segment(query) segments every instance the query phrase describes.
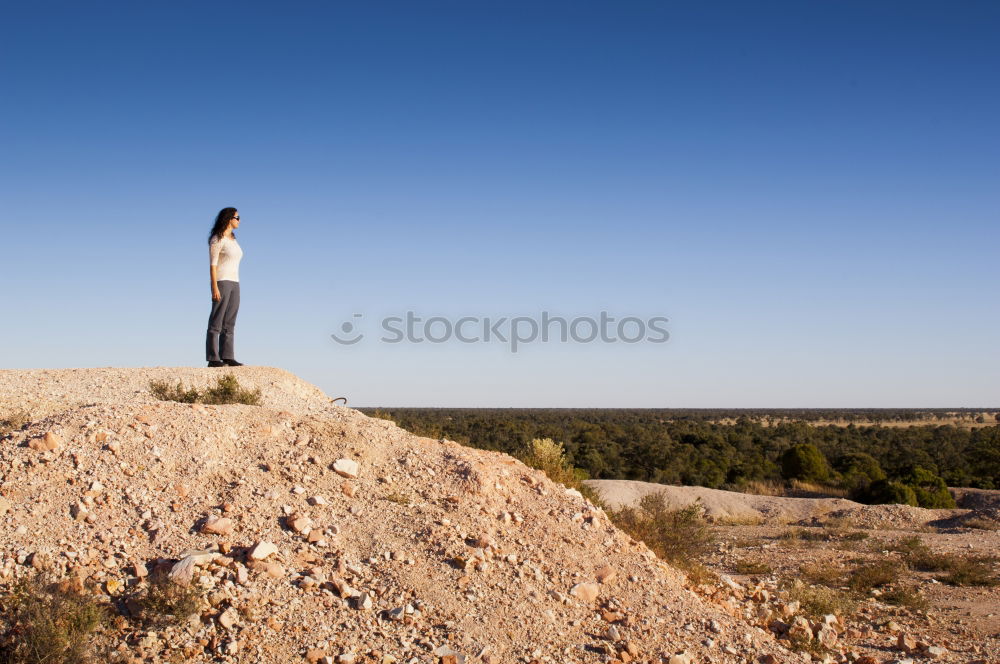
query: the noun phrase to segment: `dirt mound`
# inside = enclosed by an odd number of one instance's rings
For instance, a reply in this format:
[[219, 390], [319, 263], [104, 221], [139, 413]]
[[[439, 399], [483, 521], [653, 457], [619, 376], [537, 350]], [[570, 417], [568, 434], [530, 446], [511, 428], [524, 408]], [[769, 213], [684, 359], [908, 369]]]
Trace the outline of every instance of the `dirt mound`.
[[[27, 408], [35, 421], [0, 441], [0, 584], [7, 585], [37, 569], [80, 578], [109, 596], [124, 616], [102, 639], [124, 661], [237, 661], [279, 663], [303, 660], [353, 662], [603, 662], [607, 661], [748, 662], [771, 653], [776, 663], [801, 660], [779, 646], [769, 632], [736, 616], [751, 615], [739, 604], [724, 610], [688, 589], [684, 577], [611, 525], [600, 509], [508, 456], [415, 436], [385, 421], [333, 404], [320, 390], [279, 369], [248, 367], [233, 370], [243, 385], [263, 389], [262, 406], [206, 406], [157, 401], [148, 391], [149, 380], [185, 381], [189, 386], [208, 387], [220, 373], [207, 369], [95, 369], [0, 372], [0, 409]], [[202, 613], [183, 624], [153, 630], [136, 621], [127, 595], [159, 568], [205, 592]]]
[[625, 480], [587, 480], [585, 484], [598, 492], [604, 502], [613, 509], [634, 503], [649, 493], [661, 493], [670, 507], [681, 508], [697, 502], [704, 506], [706, 516], [715, 522], [758, 524], [812, 524], [829, 519], [848, 519], [858, 527], [886, 529], [918, 528], [931, 523], [965, 517], [970, 510], [933, 510], [903, 505], [865, 505], [840, 498], [802, 498], [765, 496], [698, 487], [676, 486]]

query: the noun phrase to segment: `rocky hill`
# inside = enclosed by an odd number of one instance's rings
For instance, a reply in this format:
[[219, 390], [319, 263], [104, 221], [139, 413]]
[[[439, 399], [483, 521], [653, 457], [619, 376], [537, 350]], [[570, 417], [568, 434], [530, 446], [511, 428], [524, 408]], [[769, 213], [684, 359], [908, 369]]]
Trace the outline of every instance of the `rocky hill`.
[[[418, 437], [392, 424], [335, 404], [318, 389], [277, 368], [243, 367], [232, 370], [242, 385], [262, 390], [261, 406], [188, 404], [157, 400], [148, 389], [152, 379], [208, 387], [221, 370], [172, 368], [0, 371], [0, 414], [26, 408], [31, 420], [0, 441], [0, 587], [37, 572], [68, 579], [105, 598], [119, 615], [97, 638], [111, 661], [356, 662], [667, 662], [671, 663], [806, 662], [810, 655], [785, 650], [765, 626], [783, 607], [765, 594], [727, 579], [715, 588], [691, 588], [685, 577], [614, 526], [599, 508], [509, 456], [464, 447], [452, 442]], [[136, 599], [158, 573], [198, 593], [202, 606], [188, 621], [151, 627]], [[830, 620], [800, 627], [834, 642], [842, 626]]]

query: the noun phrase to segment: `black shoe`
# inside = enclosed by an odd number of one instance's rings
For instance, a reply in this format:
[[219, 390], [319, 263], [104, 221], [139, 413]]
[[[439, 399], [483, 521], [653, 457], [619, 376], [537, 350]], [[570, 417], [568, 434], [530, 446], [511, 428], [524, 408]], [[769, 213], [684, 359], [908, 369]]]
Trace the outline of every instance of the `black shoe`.
[[244, 366], [244, 364], [239, 362], [234, 359], [226, 359], [222, 361], [224, 365], [233, 367], [236, 366]]
[[208, 367], [221, 367], [226, 366], [226, 363], [222, 361], [209, 361], [208, 363]]

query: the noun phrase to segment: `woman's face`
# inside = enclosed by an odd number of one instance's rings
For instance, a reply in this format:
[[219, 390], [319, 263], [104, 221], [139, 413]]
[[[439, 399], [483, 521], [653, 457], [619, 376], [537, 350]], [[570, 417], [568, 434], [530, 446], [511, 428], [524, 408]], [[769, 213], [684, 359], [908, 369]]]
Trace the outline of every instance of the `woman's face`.
[[240, 224], [240, 216], [238, 210], [230, 221], [230, 228], [233, 230], [238, 229]]

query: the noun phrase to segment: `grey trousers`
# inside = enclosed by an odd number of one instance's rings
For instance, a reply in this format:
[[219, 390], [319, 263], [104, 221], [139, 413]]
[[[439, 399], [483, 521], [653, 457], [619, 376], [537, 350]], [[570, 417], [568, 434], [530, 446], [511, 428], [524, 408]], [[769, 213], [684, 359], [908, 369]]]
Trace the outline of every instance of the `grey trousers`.
[[235, 359], [234, 346], [234, 331], [236, 318], [240, 302], [240, 291], [239, 282], [227, 280], [220, 280], [216, 282], [221, 295], [221, 300], [213, 301], [208, 326], [206, 345], [206, 353], [207, 361], [217, 361]]

